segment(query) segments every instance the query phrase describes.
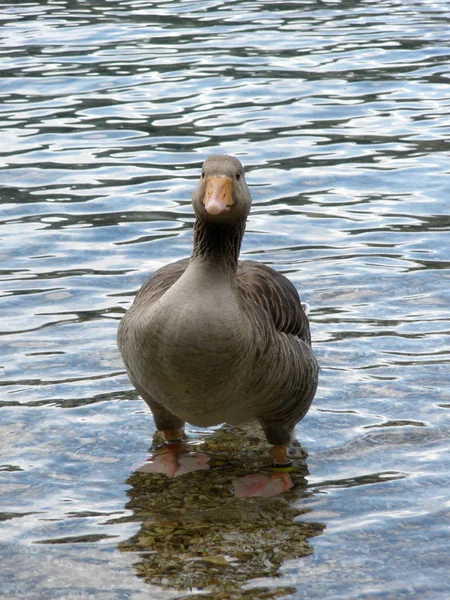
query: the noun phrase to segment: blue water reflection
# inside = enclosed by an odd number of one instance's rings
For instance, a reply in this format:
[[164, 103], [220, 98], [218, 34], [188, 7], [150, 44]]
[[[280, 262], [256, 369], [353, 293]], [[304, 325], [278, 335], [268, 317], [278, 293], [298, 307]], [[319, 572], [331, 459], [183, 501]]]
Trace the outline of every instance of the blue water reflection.
[[449, 598], [449, 390], [450, 223], [448, 158], [449, 136], [448, 3], [442, 0], [260, 2], [228, 0], [150, 2], [146, 0], [44, 0], [1, 4], [0, 55], [1, 315], [1, 422], [2, 589], [10, 598], [60, 598], [70, 589], [77, 598], [175, 598], [180, 592], [150, 586], [134, 575], [133, 556], [117, 549], [139, 529], [127, 505], [126, 481], [133, 465], [145, 460], [155, 425], [126, 378], [115, 344], [116, 325], [141, 283], [154, 269], [190, 253], [192, 218], [189, 200], [202, 160], [212, 152], [233, 153], [245, 164], [254, 202], [242, 254], [264, 262], [289, 275], [311, 307], [313, 337], [322, 368], [321, 387], [312, 410], [296, 431], [309, 453], [309, 495], [295, 501], [298, 509], [311, 508], [308, 520], [325, 523], [324, 534], [311, 540], [313, 555], [284, 562], [280, 578], [254, 584], [291, 587], [291, 598]]

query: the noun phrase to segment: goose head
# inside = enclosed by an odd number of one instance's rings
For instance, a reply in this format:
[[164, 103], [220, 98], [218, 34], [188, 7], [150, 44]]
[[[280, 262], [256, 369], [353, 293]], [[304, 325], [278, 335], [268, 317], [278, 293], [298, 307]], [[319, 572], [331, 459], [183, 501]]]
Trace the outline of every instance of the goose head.
[[251, 197], [245, 179], [243, 166], [236, 158], [226, 155], [212, 155], [203, 163], [201, 177], [192, 197], [192, 204], [197, 218], [207, 222], [229, 224], [245, 221], [250, 211]]

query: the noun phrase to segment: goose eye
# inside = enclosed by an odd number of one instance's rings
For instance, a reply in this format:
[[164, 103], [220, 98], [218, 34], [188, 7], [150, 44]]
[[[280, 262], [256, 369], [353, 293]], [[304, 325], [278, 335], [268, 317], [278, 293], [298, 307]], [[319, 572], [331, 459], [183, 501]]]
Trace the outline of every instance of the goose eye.
[[237, 172], [236, 175], [236, 179], [239, 180], [241, 176], [240, 172]]
[[202, 172], [201, 177], [203, 180], [205, 178], [205, 174], [206, 173]]

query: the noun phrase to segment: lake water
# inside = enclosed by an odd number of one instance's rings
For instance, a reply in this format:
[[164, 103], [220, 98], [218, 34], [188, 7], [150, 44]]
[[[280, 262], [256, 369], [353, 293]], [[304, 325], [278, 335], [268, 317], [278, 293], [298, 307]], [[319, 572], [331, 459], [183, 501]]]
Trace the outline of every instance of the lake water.
[[[232, 591], [229, 598], [348, 599], [361, 598], [449, 600], [450, 594], [450, 242], [450, 144], [449, 5], [446, 0], [324, 1], [187, 0], [34, 0], [0, 4], [1, 324], [1, 538], [0, 543], [1, 599], [132, 600], [178, 598], [189, 593], [164, 578], [142, 579], [136, 565], [144, 556], [124, 550], [146, 521], [133, 506], [133, 470], [146, 460], [154, 429], [152, 418], [126, 377], [115, 343], [117, 324], [141, 283], [156, 267], [190, 254], [193, 222], [190, 199], [203, 159], [215, 151], [236, 154], [245, 165], [254, 203], [241, 256], [263, 261], [289, 276], [311, 307], [312, 338], [322, 369], [319, 391], [310, 413], [297, 428], [297, 438], [309, 452], [307, 488], [286, 494], [285, 506], [303, 526], [319, 524], [323, 533], [308, 540], [308, 556], [287, 553], [274, 577], [249, 572], [243, 585], [260, 591]], [[178, 479], [178, 493], [191, 493], [199, 481], [198, 474]], [[206, 434], [190, 430], [192, 439]]]

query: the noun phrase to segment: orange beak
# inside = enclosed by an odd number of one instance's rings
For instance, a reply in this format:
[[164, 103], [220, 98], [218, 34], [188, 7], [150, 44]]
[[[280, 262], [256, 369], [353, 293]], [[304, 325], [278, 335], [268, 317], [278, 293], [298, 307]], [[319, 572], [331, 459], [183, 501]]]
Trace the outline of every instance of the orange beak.
[[232, 182], [230, 178], [225, 176], [222, 177], [208, 176], [206, 183], [205, 195], [203, 200], [206, 212], [211, 215], [218, 215], [228, 212], [233, 204], [234, 204], [232, 192]]

